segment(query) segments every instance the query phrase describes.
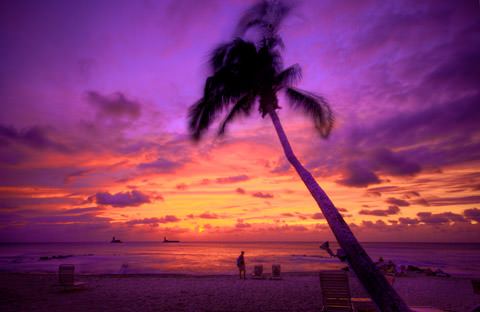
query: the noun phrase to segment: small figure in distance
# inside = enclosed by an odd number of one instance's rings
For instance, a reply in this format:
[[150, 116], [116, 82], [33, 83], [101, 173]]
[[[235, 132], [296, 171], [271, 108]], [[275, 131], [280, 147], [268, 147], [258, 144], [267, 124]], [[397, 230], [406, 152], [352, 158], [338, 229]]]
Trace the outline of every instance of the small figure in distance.
[[245, 281], [246, 277], [246, 269], [244, 255], [244, 251], [241, 251], [241, 255], [237, 258], [237, 266], [239, 269], [239, 276], [241, 280], [242, 278], [242, 271], [243, 273], [243, 277]]

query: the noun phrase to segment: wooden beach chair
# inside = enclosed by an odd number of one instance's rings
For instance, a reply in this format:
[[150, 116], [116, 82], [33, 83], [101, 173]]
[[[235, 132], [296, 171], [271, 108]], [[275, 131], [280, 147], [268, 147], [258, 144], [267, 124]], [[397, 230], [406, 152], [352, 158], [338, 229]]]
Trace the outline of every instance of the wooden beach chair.
[[322, 311], [346, 311], [350, 312], [353, 311], [351, 300], [350, 291], [348, 281], [348, 277], [344, 271], [340, 270], [331, 271], [320, 271], [320, 282], [322, 298], [322, 305], [323, 303]]
[[254, 266], [253, 279], [265, 279], [265, 277], [263, 273], [263, 266], [261, 263], [260, 265], [256, 265]]
[[74, 272], [75, 268], [73, 264], [61, 264], [59, 267], [59, 286], [63, 287], [64, 290], [73, 290], [82, 288], [87, 284], [84, 282], [75, 282], [74, 279]]
[[278, 263], [277, 265], [272, 265], [272, 274], [271, 279], [274, 280], [281, 280], [281, 267]]
[[351, 298], [348, 276], [346, 272], [342, 270], [327, 270], [323, 271], [320, 271], [320, 282], [322, 297], [322, 305], [323, 303], [322, 311], [351, 312], [349, 311], [368, 312], [375, 312], [379, 311], [376, 306], [370, 298]]

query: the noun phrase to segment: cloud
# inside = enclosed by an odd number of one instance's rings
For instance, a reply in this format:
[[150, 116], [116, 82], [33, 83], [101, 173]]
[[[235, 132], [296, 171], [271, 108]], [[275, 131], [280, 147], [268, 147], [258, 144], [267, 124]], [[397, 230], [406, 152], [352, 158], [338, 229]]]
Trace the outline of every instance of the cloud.
[[186, 216], [187, 218], [185, 219], [192, 219], [196, 218], [207, 219], [219, 219], [222, 217], [214, 213], [211, 213], [207, 211], [208, 212], [204, 212], [196, 216], [194, 214], [190, 214]]
[[393, 228], [388, 226], [383, 220], [379, 220], [375, 221], [375, 223], [371, 221], [367, 221], [363, 220], [361, 226], [365, 228], [378, 230], [382, 232], [386, 231], [387, 230], [392, 230]]
[[468, 209], [464, 210], [464, 215], [466, 219], [475, 221], [480, 223], [480, 209], [476, 208], [471, 208], [473, 209]]
[[251, 195], [254, 197], [267, 199], [265, 198], [273, 198], [274, 196], [275, 195], [268, 193], [256, 192]]
[[477, 204], [480, 200], [480, 196], [473, 196], [455, 197], [443, 198], [439, 197], [435, 198], [429, 198], [428, 201], [432, 206], [441, 206], [458, 205], [473, 204]]
[[56, 142], [50, 138], [49, 132], [53, 129], [39, 126], [33, 126], [19, 131], [12, 127], [0, 125], [0, 139], [3, 139], [5, 143], [4, 144], [11, 142], [19, 143], [34, 149], [41, 150], [47, 149], [49, 148], [62, 153], [70, 153], [71, 149], [62, 143]]
[[406, 218], [399, 218], [399, 219], [400, 224], [407, 225], [412, 225], [419, 224], [420, 221], [418, 219]]
[[278, 232], [291, 231], [300, 232], [304, 232], [309, 230], [308, 228], [302, 225], [293, 225], [285, 224], [284, 226], [278, 227], [274, 227], [269, 229], [269, 230]]
[[184, 183], [181, 183], [176, 185], [176, 189], [181, 190], [186, 190], [188, 187], [188, 185]]
[[141, 114], [141, 107], [139, 103], [131, 100], [128, 100], [123, 93], [119, 92], [115, 93], [114, 95], [108, 96], [101, 95], [100, 93], [93, 91], [87, 91], [87, 99], [90, 104], [98, 108], [98, 112], [102, 115], [118, 117], [128, 117], [132, 119], [137, 119]]
[[411, 176], [417, 174], [421, 171], [421, 167], [416, 163], [406, 160], [404, 156], [401, 156], [397, 153], [395, 154], [390, 150], [386, 148], [377, 148], [372, 151], [367, 153], [360, 158], [349, 161], [344, 169], [343, 174], [344, 178], [337, 181], [337, 183], [353, 187], [366, 187], [373, 184], [380, 184], [379, 174], [385, 174], [395, 176], [404, 176], [409, 175]]
[[66, 216], [64, 215], [41, 216], [37, 217], [27, 218], [25, 219], [36, 223], [58, 224], [56, 223], [81, 223], [90, 222], [88, 223], [95, 222], [106, 222], [111, 221], [114, 219], [103, 217], [99, 217], [92, 213], [85, 213], [87, 214], [75, 215]]
[[244, 223], [243, 220], [237, 220], [237, 223], [235, 224], [235, 228], [240, 229], [246, 228], [250, 228], [251, 226], [252, 225], [248, 223]]
[[420, 197], [421, 196], [420, 193], [419, 193], [415, 191], [410, 191], [408, 192], [404, 195], [408, 198], [410, 198], [412, 196], [416, 197]]
[[83, 170], [78, 170], [74, 172], [68, 173], [65, 177], [63, 182], [65, 185], [69, 185], [73, 183], [76, 178], [84, 177], [88, 174], [94, 172], [94, 170], [88, 169], [81, 169]]
[[359, 212], [360, 215], [364, 215], [383, 216], [394, 215], [399, 213], [400, 211], [399, 207], [397, 206], [389, 206], [388, 209], [383, 209], [385, 210], [380, 209], [370, 210], [366, 210], [364, 209]]
[[233, 176], [222, 178], [217, 178], [216, 181], [217, 183], [222, 184], [227, 184], [240, 182], [249, 180], [250, 178], [246, 175], [241, 175], [237, 176]]
[[218, 215], [214, 213], [205, 212], [197, 216], [200, 218], [205, 219], [218, 219], [219, 217]]
[[162, 158], [158, 158], [158, 159], [152, 162], [148, 162], [139, 164], [138, 167], [139, 169], [153, 171], [156, 173], [174, 173], [175, 171], [183, 166], [183, 164], [178, 162], [172, 161]]
[[395, 154], [390, 150], [385, 148], [381, 148], [373, 151], [373, 158], [375, 165], [379, 167], [382, 171], [388, 174], [395, 176], [413, 175], [417, 174], [421, 171], [421, 167], [417, 164], [409, 161], [397, 154]]
[[138, 191], [134, 190], [130, 192], [121, 192], [113, 195], [108, 192], [100, 192], [95, 195], [94, 196], [96, 200], [97, 204], [103, 205], [107, 205], [115, 207], [139, 206], [145, 203], [150, 203], [150, 200], [148, 196]]
[[245, 190], [242, 188], [237, 188], [235, 191], [236, 193], [244, 195], [242, 194], [246, 194]]
[[291, 166], [287, 159], [283, 156], [282, 157], [281, 156], [276, 164], [275, 168], [270, 171], [272, 173], [284, 173], [289, 171]]
[[205, 179], [207, 178], [203, 179], [200, 181], [200, 185], [208, 185], [212, 182], [211, 181], [210, 179]]
[[95, 211], [100, 211], [104, 210], [104, 208], [98, 207], [88, 207], [86, 208], [77, 208], [69, 209], [62, 211], [62, 213], [67, 214], [72, 214], [88, 212]]
[[167, 215], [164, 217], [159, 218], [157, 217], [140, 219], [136, 219], [125, 222], [125, 224], [131, 225], [142, 224], [149, 224], [149, 225], [157, 227], [159, 225], [157, 224], [175, 223], [180, 221], [182, 220], [173, 215]]
[[418, 216], [420, 221], [427, 224], [437, 224], [453, 222], [464, 222], [466, 221], [462, 215], [457, 214], [450, 212], [446, 212], [442, 213], [434, 214], [430, 212], [420, 212], [416, 214]]
[[385, 201], [386, 203], [394, 205], [403, 207], [410, 206], [410, 205], [407, 201], [391, 197]]
[[422, 198], [421, 199], [413, 200], [412, 203], [415, 204], [425, 206], [430, 206], [429, 202]]
[[353, 187], [366, 187], [372, 184], [379, 184], [380, 181], [377, 175], [367, 166], [363, 164], [358, 161], [353, 161], [348, 163], [344, 172], [344, 179], [336, 181], [337, 183]]
[[312, 219], [316, 219], [317, 220], [321, 219], [325, 219], [324, 215], [321, 213], [316, 213], [312, 215]]

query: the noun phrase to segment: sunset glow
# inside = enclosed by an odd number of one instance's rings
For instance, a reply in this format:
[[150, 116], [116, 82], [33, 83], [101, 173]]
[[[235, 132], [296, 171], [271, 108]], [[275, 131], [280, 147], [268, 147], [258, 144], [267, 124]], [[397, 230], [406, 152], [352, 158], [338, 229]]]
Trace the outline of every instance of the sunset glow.
[[[239, 16], [253, 1], [79, 1], [6, 1], [0, 8], [2, 55], [0, 134], [0, 242], [47, 241], [109, 241], [113, 235], [125, 241], [162, 240], [164, 236], [185, 241], [332, 241], [333, 235], [313, 198], [285, 157], [271, 121], [256, 113], [231, 125], [224, 137], [215, 137], [215, 125], [200, 143], [191, 142], [187, 129], [187, 108], [202, 96], [209, 54], [216, 44], [229, 40]], [[278, 113], [295, 153], [337, 206], [359, 241], [444, 241], [480, 242], [480, 65], [480, 7], [477, 1], [302, 1], [280, 32], [285, 42], [284, 59], [286, 67], [298, 63], [304, 71], [299, 87], [321, 94], [328, 99], [336, 116], [336, 127], [326, 141], [316, 134], [310, 120], [281, 101]]]

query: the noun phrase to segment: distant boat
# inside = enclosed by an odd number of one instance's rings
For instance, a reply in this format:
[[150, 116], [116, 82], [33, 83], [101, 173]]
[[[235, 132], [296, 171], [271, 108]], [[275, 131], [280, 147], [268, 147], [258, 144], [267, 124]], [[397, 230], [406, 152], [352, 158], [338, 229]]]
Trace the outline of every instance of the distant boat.
[[181, 241], [175, 240], [167, 240], [165, 236], [164, 239], [164, 241], [162, 242], [167, 243], [178, 243]]
[[114, 239], [116, 238], [114, 236], [111, 241], [111, 243], [122, 243], [122, 241], [118, 239]]

